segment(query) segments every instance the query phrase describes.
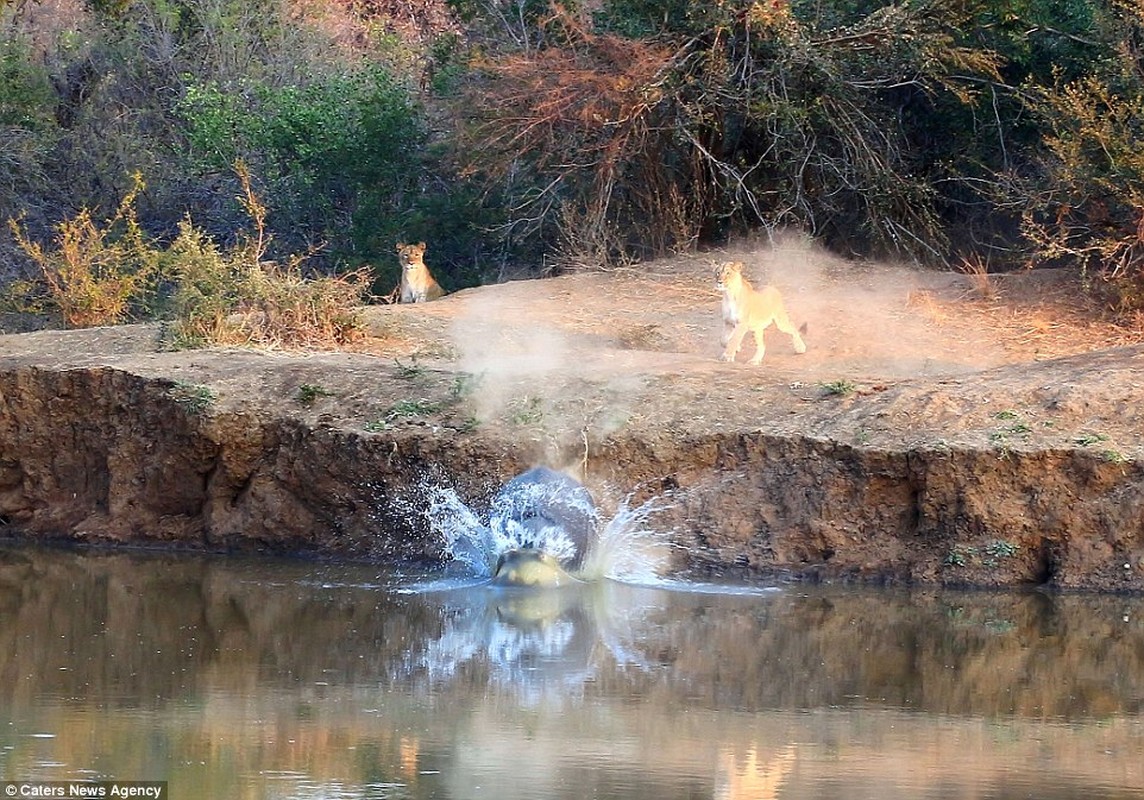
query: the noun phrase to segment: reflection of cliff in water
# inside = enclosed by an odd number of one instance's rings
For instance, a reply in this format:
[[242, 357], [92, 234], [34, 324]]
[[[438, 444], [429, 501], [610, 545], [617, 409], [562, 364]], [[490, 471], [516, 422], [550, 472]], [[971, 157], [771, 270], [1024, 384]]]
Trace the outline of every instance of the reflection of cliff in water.
[[[362, 567], [20, 550], [0, 551], [0, 745], [9, 747], [9, 765], [61, 762], [78, 768], [106, 760], [109, 746], [134, 762], [116, 773], [147, 778], [163, 758], [234, 766], [236, 776], [292, 769], [317, 782], [378, 773], [418, 786], [434, 773], [458, 795], [493, 764], [527, 755], [535, 771], [531, 796], [583, 796], [584, 780], [611, 785], [638, 779], [642, 797], [665, 797], [657, 782], [692, 786], [698, 796], [736, 796], [734, 787], [786, 785], [791, 797], [834, 796], [820, 786], [802, 795], [791, 788], [814, 779], [815, 760], [874, 783], [915, 775], [920, 765], [954, 784], [1003, 781], [1011, 764], [1050, 759], [1062, 787], [1082, 778], [1099, 785], [1104, 765], [1090, 753], [1111, 751], [1127, 783], [1144, 788], [1144, 768], [1126, 749], [1139, 753], [1144, 696], [1144, 605], [1139, 599], [1025, 594], [787, 590], [752, 596], [661, 591], [604, 582], [572, 591], [535, 594], [478, 589], [418, 594], [396, 591], [401, 582]], [[140, 752], [139, 725], [163, 735], [159, 750]], [[49, 730], [54, 740], [27, 739], [29, 724]], [[1078, 735], [1071, 725], [1083, 725], [1085, 751], [1073, 751]]]
[[665, 692], [686, 682], [684, 704], [731, 704], [742, 710], [832, 707], [872, 704], [944, 713], [1065, 718], [1140, 713], [1144, 704], [1144, 619], [1138, 598], [1012, 593], [783, 591], [749, 596], [673, 592], [607, 583], [556, 593], [499, 592], [485, 588], [420, 594], [388, 591], [375, 572], [361, 567], [325, 567], [296, 563], [17, 550], [0, 554], [0, 700], [17, 704], [33, 690], [65, 698], [112, 692], [122, 703], [151, 705], [209, 687], [290, 686], [313, 682], [410, 684], [432, 680], [436, 691], [449, 691], [450, 679], [485, 680], [510, 690], [518, 686], [512, 671], [533, 662], [568, 672], [552, 689], [564, 694], [579, 677]]

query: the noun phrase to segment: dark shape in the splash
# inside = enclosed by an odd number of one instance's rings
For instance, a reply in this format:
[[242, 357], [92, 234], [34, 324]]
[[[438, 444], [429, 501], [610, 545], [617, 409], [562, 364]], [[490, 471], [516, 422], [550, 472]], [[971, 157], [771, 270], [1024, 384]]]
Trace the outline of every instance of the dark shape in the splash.
[[[507, 482], [493, 499], [490, 510], [490, 524], [504, 526], [513, 523], [519, 526], [519, 547], [501, 555], [494, 571], [493, 584], [504, 586], [559, 586], [580, 581], [573, 574], [582, 566], [585, 554], [595, 538], [598, 525], [598, 516], [592, 496], [583, 485], [564, 473], [543, 466], [530, 469]], [[547, 551], [552, 529], [558, 529], [571, 546], [571, 552], [553, 553]]]

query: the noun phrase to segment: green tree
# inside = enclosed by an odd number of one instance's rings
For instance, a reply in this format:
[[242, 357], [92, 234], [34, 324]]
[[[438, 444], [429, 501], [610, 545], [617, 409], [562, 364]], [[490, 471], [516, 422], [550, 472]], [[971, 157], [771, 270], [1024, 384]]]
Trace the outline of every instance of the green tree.
[[334, 256], [351, 257], [355, 252], [371, 255], [381, 250], [375, 231], [393, 226], [387, 223], [416, 194], [421, 173], [419, 159], [425, 133], [421, 117], [408, 92], [389, 72], [375, 65], [356, 70], [317, 76], [307, 84], [276, 86], [250, 80], [233, 85], [189, 80], [185, 93], [175, 108], [186, 127], [190, 163], [198, 176], [225, 175], [236, 158], [248, 162], [275, 206], [274, 228], [282, 233], [282, 244], [299, 250], [316, 243], [331, 245]]

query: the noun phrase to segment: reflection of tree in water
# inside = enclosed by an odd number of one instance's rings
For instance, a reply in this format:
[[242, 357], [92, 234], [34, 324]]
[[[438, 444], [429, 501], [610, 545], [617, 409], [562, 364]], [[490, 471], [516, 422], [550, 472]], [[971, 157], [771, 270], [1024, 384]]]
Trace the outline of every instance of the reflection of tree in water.
[[0, 739], [9, 773], [27, 777], [38, 763], [105, 764], [122, 774], [141, 775], [167, 761], [200, 765], [182, 775], [180, 797], [238, 796], [271, 773], [316, 787], [402, 781], [414, 796], [471, 796], [475, 783], [512, 782], [497, 798], [662, 797], [765, 797], [769, 787], [787, 799], [853, 796], [919, 797], [917, 780], [939, 780], [959, 796], [1002, 797], [1015, 771], [1044, 797], [1050, 782], [1091, 797], [1133, 796], [1114, 789], [1144, 787], [1144, 769], [1137, 755], [1144, 681], [1144, 609], [1139, 598], [943, 591], [860, 592], [800, 587], [753, 597], [641, 588], [603, 582], [568, 592], [510, 592], [483, 588], [408, 594], [405, 577], [388, 584], [371, 568], [303, 563], [47, 552], [0, 553]]

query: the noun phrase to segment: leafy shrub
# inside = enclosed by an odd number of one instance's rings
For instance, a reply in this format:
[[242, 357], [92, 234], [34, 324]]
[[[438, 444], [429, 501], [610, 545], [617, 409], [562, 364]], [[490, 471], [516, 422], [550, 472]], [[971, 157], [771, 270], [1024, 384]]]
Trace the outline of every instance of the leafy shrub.
[[53, 92], [49, 77], [43, 66], [36, 64], [30, 45], [19, 38], [13, 37], [0, 40], [0, 128], [17, 127], [27, 130], [43, 130], [53, 126], [52, 114], [54, 101]]
[[269, 240], [265, 225], [267, 210], [252, 189], [247, 167], [240, 160], [235, 167], [243, 189], [241, 201], [255, 229], [226, 252], [185, 219], [180, 225], [178, 236], [166, 253], [175, 288], [171, 304], [173, 317], [167, 331], [173, 345], [198, 346], [205, 344], [236, 344], [294, 348], [339, 346], [351, 343], [365, 334], [358, 308], [369, 285], [370, 274], [365, 269], [337, 276], [304, 277], [301, 268], [304, 258], [293, 256], [285, 266], [264, 259]]
[[270, 241], [265, 225], [266, 208], [255, 194], [246, 165], [239, 161], [235, 167], [244, 192], [240, 199], [255, 228], [226, 252], [185, 219], [166, 255], [175, 286], [172, 307], [174, 319], [167, 329], [171, 341], [177, 347], [195, 347], [204, 344], [255, 344], [262, 347], [337, 347], [359, 339], [365, 332], [358, 310], [371, 277], [365, 269], [338, 276], [303, 277], [300, 256], [293, 256], [285, 266], [264, 259]]
[[1144, 310], [1144, 153], [1139, 144], [1144, 135], [1144, 75], [1137, 50], [1130, 45], [1144, 37], [1144, 5], [1124, 3], [1114, 22], [1115, 36], [1122, 44], [1114, 56], [1097, 62], [1092, 73], [1068, 80], [1059, 70], [1052, 84], [1028, 87], [1023, 97], [1039, 122], [1043, 143], [1039, 173], [1017, 184], [1024, 207], [1023, 232], [1032, 246], [1032, 258], [1038, 262], [1076, 265], [1091, 286], [1107, 296], [1113, 308], [1124, 312]]
[[200, 176], [229, 169], [234, 160], [242, 158], [264, 182], [264, 192], [275, 199], [275, 230], [283, 247], [301, 251], [316, 242], [333, 244], [332, 259], [369, 257], [393, 249], [393, 231], [381, 243], [374, 233], [416, 194], [421, 171], [417, 157], [424, 135], [422, 120], [407, 88], [382, 67], [374, 66], [316, 76], [301, 85], [276, 85], [251, 78], [233, 86], [216, 81], [190, 82], [176, 110], [186, 127], [192, 169]]
[[[54, 97], [47, 70], [34, 58], [30, 43], [8, 30], [7, 35], [0, 33], [0, 177], [0, 220], [22, 215], [41, 221], [44, 210], [54, 205], [50, 202], [49, 179], [46, 167], [58, 133], [53, 119]], [[0, 282], [18, 277], [16, 270], [18, 247], [10, 239], [0, 236]], [[0, 12], [0, 26], [6, 27], [4, 15]]]
[[358, 307], [369, 284], [369, 271], [361, 270], [337, 276], [304, 277], [301, 257], [292, 257], [285, 266], [264, 259], [270, 239], [265, 227], [266, 209], [253, 190], [246, 166], [239, 162], [235, 168], [244, 193], [240, 199], [254, 227], [226, 251], [184, 217], [172, 244], [162, 251], [147, 237], [138, 223], [133, 205], [144, 184], [139, 177], [110, 220], [99, 226], [88, 209], [59, 224], [52, 249], [30, 239], [17, 220], [8, 223], [19, 245], [39, 268], [48, 304], [73, 328], [121, 323], [132, 309], [154, 313], [163, 306], [172, 315], [165, 328], [171, 343], [181, 347], [211, 344], [250, 344], [279, 347], [327, 347], [348, 344], [365, 334]]
[[173, 248], [178, 282], [173, 301], [174, 315], [169, 327], [170, 342], [176, 346], [224, 345], [228, 344], [291, 348], [321, 348], [348, 345], [364, 336], [364, 326], [357, 308], [369, 283], [369, 272], [362, 270], [337, 276], [304, 278], [297, 262], [284, 266], [268, 262], [236, 263], [201, 241], [197, 232], [185, 231]]
[[136, 176], [134, 186], [124, 197], [114, 215], [101, 226], [94, 221], [91, 210], [84, 208], [76, 216], [57, 224], [54, 249], [47, 250], [40, 244], [30, 239], [18, 221], [9, 219], [9, 227], [19, 246], [39, 269], [46, 289], [49, 305], [60, 313], [65, 323], [73, 327], [87, 327], [120, 323], [126, 319], [133, 303], [140, 300], [157, 275], [158, 254], [138, 223], [134, 206], [137, 195], [144, 187], [141, 177]]

